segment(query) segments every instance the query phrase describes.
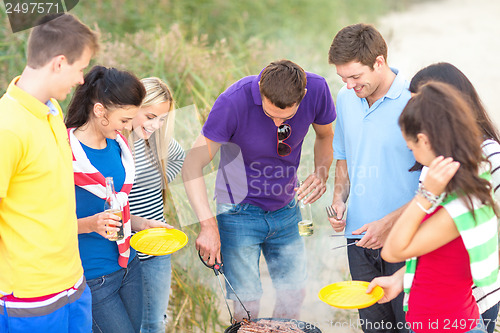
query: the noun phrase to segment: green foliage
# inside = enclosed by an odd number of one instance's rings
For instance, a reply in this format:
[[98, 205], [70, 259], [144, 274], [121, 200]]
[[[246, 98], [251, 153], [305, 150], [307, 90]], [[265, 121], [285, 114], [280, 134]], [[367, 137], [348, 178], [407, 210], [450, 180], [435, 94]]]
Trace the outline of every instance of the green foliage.
[[10, 27], [9, 22], [4, 12], [0, 10], [0, 20], [2, 20], [0, 26], [0, 34], [1, 38], [0, 45], [0, 92], [3, 93], [14, 76], [20, 74], [26, 62], [25, 49], [28, 35], [25, 33], [21, 33], [13, 34]]
[[[141, 1], [121, 0], [96, 0], [92, 1], [82, 1], [71, 11], [88, 25], [101, 32], [107, 49], [105, 60], [99, 59], [100, 63], [118, 65], [115, 58], [120, 58], [119, 67], [127, 68], [139, 76], [155, 75], [167, 79], [174, 91], [178, 105], [185, 106], [195, 102], [202, 102], [198, 106], [205, 114], [213, 101], [230, 83], [241, 76], [256, 73], [271, 61], [280, 58], [288, 58], [297, 62], [307, 70], [326, 76], [331, 69], [326, 62], [327, 50], [335, 33], [344, 25], [360, 21], [373, 22], [377, 16], [393, 8], [405, 7], [412, 0], [362, 0], [358, 1], [336, 0], [292, 0], [285, 3], [277, 0], [257, 1], [200, 0], [183, 1], [179, 0], [145, 0]], [[25, 44], [27, 32], [11, 33], [7, 18], [2, 8], [0, 16], [4, 23], [0, 28], [2, 39], [0, 46], [0, 88], [3, 92], [11, 78], [21, 72], [25, 62]], [[212, 74], [217, 73], [213, 78], [204, 74], [207, 70]], [[130, 51], [138, 58], [120, 52]], [[114, 53], [108, 47], [117, 47]], [[61, 104], [65, 107], [69, 99]], [[175, 44], [170, 46], [173, 37]]]
[[342, 26], [357, 21], [372, 21], [381, 14], [396, 8], [404, 8], [411, 1], [385, 0], [354, 1], [340, 0], [290, 0], [285, 3], [278, 0], [256, 1], [200, 0], [183, 1], [179, 0], [147, 0], [139, 1], [105, 0], [81, 1], [74, 11], [77, 15], [88, 18], [87, 23], [95, 22], [103, 30], [119, 34], [155, 29], [157, 25], [166, 30], [173, 24], [179, 24], [182, 30], [186, 32], [188, 38], [206, 34], [211, 44], [222, 39], [234, 38], [246, 40], [254, 36], [263, 40], [277, 40], [281, 38], [300, 35], [309, 37], [324, 33], [331, 34], [332, 24]]
[[169, 320], [167, 326], [167, 332], [222, 332], [228, 324], [221, 321], [219, 310], [219, 301], [222, 296], [221, 292], [215, 289], [219, 287], [214, 285], [216, 277], [212, 271], [204, 266], [198, 259], [194, 246], [194, 240], [199, 230], [198, 226], [182, 228], [188, 236], [190, 240], [184, 249], [174, 255], [172, 263], [172, 293], [169, 302]]
[[125, 34], [123, 39], [114, 39], [112, 35], [105, 35], [102, 50], [98, 57], [98, 62], [104, 65], [130, 70], [141, 77], [156, 76], [164, 80], [171, 88], [178, 106], [183, 106], [195, 104], [206, 114], [217, 96], [236, 78], [236, 70], [228, 56], [229, 50], [221, 41], [213, 47], [208, 47], [203, 37], [187, 40], [179, 30], [178, 26], [174, 26], [168, 31], [164, 31], [161, 27], [151, 31], [142, 31], [132, 34]]

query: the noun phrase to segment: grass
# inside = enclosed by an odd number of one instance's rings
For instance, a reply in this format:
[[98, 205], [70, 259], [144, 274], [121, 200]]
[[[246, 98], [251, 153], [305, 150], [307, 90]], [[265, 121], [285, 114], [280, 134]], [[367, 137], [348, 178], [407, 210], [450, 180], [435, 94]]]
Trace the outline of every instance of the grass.
[[[246, 2], [221, 0], [193, 0], [187, 1], [153, 0], [136, 1], [126, 0], [97, 0], [81, 2], [71, 11], [88, 25], [101, 32], [106, 43], [120, 47], [114, 52], [108, 52], [107, 59], [125, 57], [126, 61], [120, 63], [120, 67], [125, 67], [140, 76], [154, 75], [168, 78], [180, 106], [190, 105], [194, 100], [208, 106], [235, 78], [258, 72], [270, 61], [279, 58], [288, 58], [296, 61], [307, 69], [326, 76], [330, 70], [326, 62], [326, 52], [335, 32], [344, 25], [360, 21], [374, 22], [379, 15], [393, 9], [401, 9], [409, 4], [411, 0], [364, 0], [355, 2], [340, 0], [297, 0], [289, 1], [285, 7], [281, 1], [275, 0]], [[11, 78], [20, 73], [25, 63], [25, 43], [27, 39], [27, 32], [11, 34], [4, 8], [0, 6], [1, 31], [0, 58], [2, 72], [0, 86], [2, 92]], [[208, 49], [216, 54], [208, 57], [209, 62], [194, 63], [189, 61], [194, 53], [174, 53], [182, 51], [204, 51]], [[166, 37], [156, 41], [158, 34], [177, 34], [178, 45], [161, 44], [172, 40]], [[133, 54], [141, 54], [140, 59], [118, 53], [125, 48], [134, 49]], [[213, 78], [203, 74], [207, 69], [217, 73]], [[153, 45], [166, 52], [162, 54], [153, 52]], [[193, 88], [190, 84], [197, 77], [201, 78]], [[211, 90], [199, 86], [200, 82]], [[171, 72], [176, 72], [176, 77], [172, 77]], [[204, 115], [209, 110], [201, 110]], [[184, 70], [179, 72], [178, 65]]]
[[[215, 276], [207, 267], [203, 272], [200, 268], [204, 267], [199, 263], [198, 267], [194, 268], [186, 263], [195, 264], [191, 261], [196, 260], [197, 253], [193, 253], [194, 247], [194, 243], [190, 241], [189, 248], [185, 250], [183, 254], [178, 254], [173, 262], [172, 273], [172, 295], [170, 299], [170, 309], [171, 314], [168, 324], [168, 332], [218, 332], [228, 324], [220, 321], [219, 308], [219, 301], [221, 294], [213, 291], [215, 286], [213, 283], [200, 283], [200, 281], [206, 280], [206, 275], [210, 273], [215, 280]], [[194, 240], [197, 233], [196, 228], [183, 228], [184, 232], [190, 235], [190, 239]]]
[[[217, 96], [233, 82], [246, 75], [258, 73], [270, 61], [281, 58], [287, 58], [297, 62], [305, 69], [327, 77], [334, 95], [339, 88], [331, 79], [333, 71], [326, 61], [328, 49], [334, 35], [344, 25], [359, 22], [375, 22], [376, 18], [390, 10], [405, 9], [412, 0], [362, 0], [356, 1], [334, 0], [289, 0], [285, 5], [279, 0], [256, 1], [200, 0], [181, 1], [165, 0], [96, 0], [80, 2], [72, 12], [84, 22], [100, 32], [102, 37], [102, 51], [91, 64], [100, 64], [129, 70], [139, 77], [158, 76], [171, 87], [178, 107], [194, 106], [187, 111], [178, 110], [175, 136], [185, 149], [189, 149]], [[170, 198], [175, 198], [176, 206], [172, 201], [167, 204], [167, 220], [188, 234], [190, 240], [187, 246], [173, 256], [172, 290], [169, 308], [168, 332], [222, 332], [230, 323], [223, 320], [225, 308], [215, 275], [201, 264], [194, 249], [194, 242], [200, 226], [190, 217], [179, 216], [191, 210], [182, 195], [182, 184], [176, 183], [171, 186]], [[348, 276], [346, 270], [332, 272], [335, 262], [330, 252], [324, 250], [331, 228], [326, 223], [324, 208], [333, 195], [328, 191], [318, 203], [313, 205], [316, 234], [305, 241], [311, 259], [309, 265], [310, 274], [316, 277], [309, 286], [308, 292], [313, 294], [323, 285]], [[20, 74], [26, 61], [25, 50], [28, 32], [12, 34], [5, 13], [0, 5], [0, 37], [0, 93], [4, 92], [12, 77]], [[309, 133], [304, 146], [299, 174], [302, 179], [311, 170], [313, 133]], [[335, 312], [332, 308], [322, 308], [328, 318], [344, 317], [349, 314]], [[69, 102], [69, 98], [61, 103], [64, 110]], [[341, 255], [337, 262], [346, 263]], [[313, 302], [313, 306], [325, 306]]]

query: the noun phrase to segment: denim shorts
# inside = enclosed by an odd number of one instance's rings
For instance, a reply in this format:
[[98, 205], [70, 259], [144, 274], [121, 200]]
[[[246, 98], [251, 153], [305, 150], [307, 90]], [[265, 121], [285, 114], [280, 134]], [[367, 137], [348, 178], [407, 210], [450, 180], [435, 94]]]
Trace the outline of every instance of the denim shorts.
[[[262, 288], [260, 278], [259, 263], [261, 252], [263, 252], [274, 287], [278, 290], [298, 291], [304, 288], [307, 278], [305, 245], [303, 239], [298, 232], [298, 223], [300, 219], [300, 211], [294, 199], [278, 211], [266, 211], [256, 206], [248, 204], [217, 204], [217, 217], [221, 241], [221, 249], [225, 274], [237, 294], [242, 301], [255, 301], [260, 299], [262, 295]], [[230, 288], [226, 287], [228, 299], [236, 299]]]

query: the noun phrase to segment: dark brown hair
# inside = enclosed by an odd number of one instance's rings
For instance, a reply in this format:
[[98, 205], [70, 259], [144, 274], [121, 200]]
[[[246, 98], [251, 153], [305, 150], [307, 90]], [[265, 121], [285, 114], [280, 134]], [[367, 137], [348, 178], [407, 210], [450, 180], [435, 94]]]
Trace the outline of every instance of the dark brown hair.
[[48, 16], [43, 17], [44, 23], [38, 25], [32, 30], [28, 41], [27, 62], [28, 66], [36, 69], [44, 66], [53, 58], [60, 55], [64, 55], [70, 65], [80, 58], [87, 46], [95, 55], [99, 48], [98, 38], [97, 34], [71, 14], [63, 14], [55, 18]]
[[79, 127], [87, 123], [91, 118], [92, 111], [95, 103], [100, 103], [107, 109], [114, 107], [129, 106], [141, 106], [146, 93], [144, 86], [137, 77], [130, 73], [113, 68], [108, 68], [101, 66], [95, 66], [84, 76], [84, 84], [77, 87], [70, 103], [67, 114], [65, 119], [65, 123], [68, 128]]
[[282, 109], [292, 106], [301, 102], [305, 94], [305, 90], [307, 82], [306, 74], [300, 66], [289, 60], [280, 60], [271, 63], [261, 72], [260, 85], [260, 93], [270, 101], [274, 105]]
[[486, 160], [482, 153], [480, 130], [474, 118], [474, 114], [469, 103], [463, 98], [461, 93], [452, 86], [446, 83], [430, 81], [420, 87], [417, 93], [410, 100], [399, 117], [399, 125], [406, 138], [417, 140], [417, 134], [422, 133], [427, 135], [434, 153], [438, 156], [451, 157], [456, 161], [460, 162], [460, 168], [446, 187], [446, 193], [456, 193], [461, 196], [469, 209], [473, 213], [472, 197], [476, 197], [483, 203], [491, 206], [495, 209], [494, 201], [491, 196], [491, 183], [487, 180], [479, 177], [479, 165]]
[[343, 65], [354, 61], [373, 68], [377, 57], [382, 55], [387, 63], [387, 54], [388, 50], [386, 42], [380, 33], [374, 26], [368, 24], [360, 23], [345, 27], [337, 33], [332, 42], [329, 52], [329, 63], [336, 65]]
[[483, 139], [492, 139], [500, 143], [500, 138], [497, 130], [487, 113], [476, 90], [468, 78], [456, 67], [450, 63], [442, 62], [425, 67], [415, 74], [410, 83], [409, 89], [411, 93], [415, 93], [418, 91], [418, 87], [429, 80], [447, 83], [458, 89], [462, 93], [464, 98], [470, 102], [476, 121], [480, 128]]

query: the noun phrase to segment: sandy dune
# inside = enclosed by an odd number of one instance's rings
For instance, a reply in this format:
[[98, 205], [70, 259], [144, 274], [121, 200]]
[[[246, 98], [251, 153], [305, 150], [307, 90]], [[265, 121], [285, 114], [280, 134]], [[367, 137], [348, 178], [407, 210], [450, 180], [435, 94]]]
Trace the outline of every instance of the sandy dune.
[[388, 42], [389, 46], [389, 64], [403, 71], [409, 78], [421, 68], [435, 62], [444, 61], [452, 63], [464, 72], [476, 87], [488, 111], [498, 126], [500, 126], [500, 108], [494, 104], [495, 95], [499, 89], [500, 69], [499, 57], [500, 47], [500, 0], [446, 0], [444, 1], [435, 1], [414, 6], [404, 13], [395, 13], [382, 18], [378, 26]]

